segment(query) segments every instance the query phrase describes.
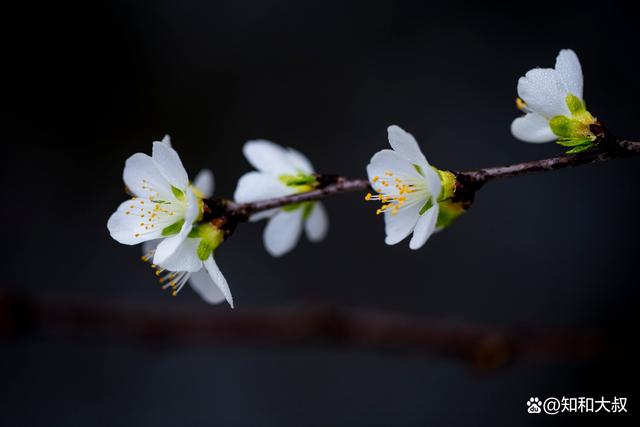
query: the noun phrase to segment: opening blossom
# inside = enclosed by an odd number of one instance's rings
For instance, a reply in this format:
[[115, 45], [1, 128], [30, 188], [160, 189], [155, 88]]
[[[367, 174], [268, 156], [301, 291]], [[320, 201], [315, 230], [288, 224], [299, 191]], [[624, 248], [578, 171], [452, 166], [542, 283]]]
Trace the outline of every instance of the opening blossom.
[[213, 258], [213, 251], [223, 241], [223, 232], [210, 223], [197, 224], [203, 213], [203, 198], [209, 197], [213, 191], [213, 174], [206, 170], [198, 174], [195, 185], [191, 185], [177, 152], [173, 149], [167, 136], [161, 141], [154, 142], [152, 156], [137, 152], [126, 161], [123, 177], [126, 187], [133, 198], [121, 204], [108, 220], [107, 226], [112, 237], [122, 244], [131, 245], [145, 242], [143, 261], [151, 261], [164, 288], [172, 288], [174, 297], [189, 280], [192, 286], [207, 302], [218, 303], [226, 299], [233, 308], [233, 300], [227, 283]]
[[384, 215], [386, 237], [385, 242], [391, 246], [398, 243], [413, 233], [410, 243], [410, 249], [418, 249], [423, 246], [436, 229], [447, 225], [463, 211], [456, 206], [448, 202], [453, 193], [455, 179], [450, 172], [440, 171], [429, 164], [413, 136], [394, 124], [388, 128], [388, 137], [392, 150], [386, 149], [377, 152], [371, 159], [367, 167], [367, 173], [372, 188], [378, 193], [377, 195], [367, 194], [365, 199], [381, 201], [382, 205], [376, 212]]
[[[318, 185], [312, 164], [303, 154], [291, 148], [285, 148], [267, 140], [253, 140], [244, 144], [243, 152], [247, 160], [256, 170], [245, 174], [239, 180], [234, 195], [236, 201], [242, 203], [274, 198], [312, 190]], [[263, 236], [264, 243], [268, 253], [275, 257], [281, 256], [295, 248], [304, 227], [308, 240], [315, 242], [322, 240], [328, 232], [328, 216], [321, 202], [303, 202], [251, 215], [250, 221], [254, 221], [269, 218]]]
[[590, 148], [597, 137], [591, 129], [591, 125], [597, 124], [597, 120], [586, 110], [586, 105], [583, 98], [583, 77], [580, 63], [575, 52], [569, 49], [559, 51], [554, 69], [544, 68], [536, 68], [529, 71], [518, 81], [517, 89], [519, 97], [516, 101], [517, 107], [526, 114], [514, 120], [511, 126], [512, 135], [523, 141], [534, 143], [543, 143], [557, 140], [558, 144], [572, 148], [567, 153], [576, 153]]

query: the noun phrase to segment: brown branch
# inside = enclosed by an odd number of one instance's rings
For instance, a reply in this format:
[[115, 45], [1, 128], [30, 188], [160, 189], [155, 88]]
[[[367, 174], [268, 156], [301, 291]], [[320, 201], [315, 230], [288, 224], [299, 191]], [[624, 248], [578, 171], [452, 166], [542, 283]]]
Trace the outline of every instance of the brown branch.
[[[631, 141], [611, 136], [600, 129], [601, 136], [595, 147], [587, 151], [571, 155], [564, 154], [546, 159], [518, 163], [506, 166], [491, 167], [469, 171], [451, 171], [457, 177], [455, 199], [471, 204], [477, 191], [486, 183], [495, 179], [520, 176], [538, 172], [546, 172], [589, 164], [603, 162], [611, 159], [629, 157], [640, 155], [640, 142]], [[212, 199], [207, 202], [208, 218], [212, 220], [223, 218], [223, 222], [229, 224], [231, 229], [239, 222], [247, 220], [250, 215], [260, 212], [285, 206], [323, 199], [335, 195], [349, 192], [370, 190], [369, 182], [362, 178], [350, 179], [345, 177], [329, 175], [315, 175], [320, 185], [312, 191], [248, 203], [238, 203], [224, 199]]]
[[350, 309], [319, 305], [310, 305], [297, 307], [244, 310], [231, 310], [207, 307], [201, 310], [190, 308], [154, 309], [81, 301], [72, 302], [20, 296], [0, 293], [0, 338], [17, 338], [24, 336], [83, 337], [87, 339], [122, 339], [145, 343], [175, 343], [195, 341], [267, 345], [304, 346], [314, 343], [333, 347], [432, 355], [460, 360], [480, 369], [491, 370], [521, 359], [536, 358], [577, 360], [622, 357], [624, 349], [601, 334], [585, 332], [553, 332], [546, 330], [509, 329], [485, 327], [459, 323], [439, 321], [423, 317], [363, 309]]

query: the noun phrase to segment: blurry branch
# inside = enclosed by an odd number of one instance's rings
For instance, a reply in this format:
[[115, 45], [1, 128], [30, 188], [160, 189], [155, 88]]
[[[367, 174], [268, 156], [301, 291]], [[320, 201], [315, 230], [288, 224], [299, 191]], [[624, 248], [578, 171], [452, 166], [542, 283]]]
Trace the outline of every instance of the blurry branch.
[[244, 310], [207, 309], [202, 311], [172, 307], [170, 313], [165, 309], [155, 309], [88, 303], [84, 301], [73, 302], [0, 294], [0, 337], [13, 338], [38, 336], [95, 339], [122, 339], [143, 344], [168, 344], [188, 341], [236, 344], [306, 346], [315, 344], [333, 347], [393, 352], [404, 354], [433, 355], [467, 362], [477, 369], [490, 371], [521, 359], [540, 358], [555, 360], [577, 360], [620, 357], [621, 352], [601, 335], [590, 333], [560, 332], [490, 328], [434, 320], [423, 317], [371, 310], [339, 308], [321, 305], [309, 305], [297, 307]]
[[[457, 181], [453, 201], [465, 202], [469, 207], [474, 199], [475, 194], [484, 184], [495, 179], [520, 176], [540, 172], [547, 172], [594, 163], [604, 162], [613, 159], [630, 157], [640, 155], [640, 143], [612, 136], [602, 128], [598, 128], [599, 137], [595, 146], [590, 150], [570, 155], [564, 154], [549, 158], [513, 164], [506, 166], [489, 167], [470, 171], [451, 171], [456, 177]], [[286, 196], [248, 203], [237, 203], [230, 200], [218, 198], [207, 200], [207, 214], [210, 219], [222, 219], [230, 224], [231, 229], [239, 222], [246, 221], [252, 214], [289, 205], [318, 200], [344, 193], [350, 192], [371, 190], [368, 180], [360, 178], [352, 179], [334, 175], [315, 175], [319, 184], [317, 188], [311, 191]]]

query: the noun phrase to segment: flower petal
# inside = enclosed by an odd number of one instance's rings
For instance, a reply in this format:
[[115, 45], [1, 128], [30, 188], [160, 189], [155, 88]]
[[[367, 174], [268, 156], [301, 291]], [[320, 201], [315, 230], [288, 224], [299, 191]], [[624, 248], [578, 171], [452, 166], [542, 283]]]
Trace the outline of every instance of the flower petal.
[[[373, 187], [380, 187], [380, 185], [375, 186], [375, 181], [380, 181], [380, 178], [384, 178], [388, 172], [392, 172], [397, 177], [406, 181], [410, 179], [424, 179], [417, 171], [412, 163], [392, 150], [385, 149], [376, 153], [371, 159], [367, 169], [368, 177]], [[384, 188], [384, 192], [388, 194], [394, 194], [398, 192], [394, 185]]]
[[139, 198], [134, 200], [129, 200], [120, 204], [118, 208], [110, 217], [107, 224], [108, 229], [112, 238], [122, 244], [132, 245], [155, 239], [162, 237], [162, 229], [170, 223], [165, 224], [161, 222], [154, 223], [152, 228], [139, 214], [141, 203], [142, 202], [148, 206], [153, 206], [153, 202], [148, 199]]
[[213, 255], [210, 255], [208, 259], [204, 261], [204, 266], [213, 281], [225, 298], [231, 307], [232, 308], [234, 307], [233, 298], [227, 282], [225, 278], [217, 265], [214, 260]]
[[389, 142], [394, 151], [410, 162], [422, 166], [424, 164], [428, 165], [428, 162], [424, 155], [421, 151], [416, 140], [412, 135], [396, 125], [388, 126], [388, 136]]
[[425, 244], [428, 239], [434, 232], [437, 221], [439, 210], [438, 204], [436, 204], [419, 217], [413, 232], [413, 235], [410, 241], [410, 248], [414, 250], [421, 248]]
[[524, 116], [517, 118], [512, 122], [511, 131], [514, 137], [523, 141], [533, 143], [543, 143], [552, 141], [557, 139], [557, 138], [550, 128], [548, 120], [541, 116], [535, 113], [529, 113]]
[[288, 187], [278, 180], [277, 176], [272, 174], [253, 171], [245, 174], [239, 180], [234, 195], [234, 200], [238, 202], [242, 203], [271, 198], [284, 196], [295, 192], [293, 188]]
[[126, 186], [131, 194], [138, 197], [153, 199], [159, 199], [168, 201], [175, 200], [171, 190], [171, 185], [167, 180], [160, 172], [150, 156], [142, 153], [136, 153], [127, 159], [124, 170], [123, 177]]
[[172, 148], [171, 141], [170, 135], [166, 134], [162, 139], [160, 142]]
[[225, 296], [214, 282], [207, 270], [203, 268], [196, 272], [192, 273], [189, 279], [190, 286], [202, 297], [202, 299], [211, 304], [217, 304], [225, 300]]
[[419, 218], [419, 211], [423, 205], [419, 203], [413, 203], [398, 210], [395, 215], [388, 211], [384, 212], [385, 226], [385, 231], [386, 235], [385, 242], [388, 245], [395, 245], [407, 237], [413, 230]]
[[286, 211], [282, 210], [269, 220], [263, 234], [263, 238], [265, 246], [270, 255], [277, 257], [281, 256], [290, 251], [295, 247], [299, 239], [302, 230], [303, 214], [303, 209], [299, 208], [293, 211]]
[[287, 151], [282, 147], [270, 141], [264, 140], [252, 140], [245, 143], [243, 147], [243, 152], [246, 158], [253, 167], [259, 171], [274, 174], [278, 174], [297, 173], [296, 168], [287, 155]]
[[427, 166], [423, 171], [423, 175], [427, 184], [427, 188], [433, 200], [437, 200], [442, 190], [442, 183], [439, 174], [431, 166]]
[[583, 77], [581, 65], [577, 56], [573, 50], [569, 49], [562, 49], [556, 59], [555, 68], [568, 91], [581, 99], [583, 98]]
[[308, 239], [313, 242], [319, 242], [325, 238], [329, 227], [329, 221], [327, 213], [322, 203], [320, 202], [314, 202], [311, 213], [305, 222], [305, 231]]
[[527, 72], [525, 76], [519, 79], [517, 88], [518, 94], [531, 110], [549, 119], [558, 115], [571, 115], [566, 103], [567, 89], [560, 77], [559, 73], [552, 69], [534, 69]]
[[308, 174], [314, 173], [314, 169], [311, 163], [307, 157], [299, 151], [292, 148], [287, 148], [285, 152], [285, 156], [290, 164], [299, 172], [302, 172]]
[[196, 176], [193, 184], [202, 194], [206, 198], [210, 198], [214, 193], [214, 189], [215, 185], [214, 176], [211, 170], [207, 169], [202, 169]]
[[154, 142], [153, 145], [152, 158], [157, 167], [160, 172], [171, 185], [179, 189], [184, 191], [187, 187], [189, 183], [188, 176], [176, 151], [165, 143], [161, 142]]
[[201, 239], [194, 238], [182, 238], [181, 233], [165, 239], [157, 246], [153, 260], [153, 263], [161, 267], [170, 271], [180, 271], [193, 272], [201, 269], [203, 264], [197, 255], [197, 249]]

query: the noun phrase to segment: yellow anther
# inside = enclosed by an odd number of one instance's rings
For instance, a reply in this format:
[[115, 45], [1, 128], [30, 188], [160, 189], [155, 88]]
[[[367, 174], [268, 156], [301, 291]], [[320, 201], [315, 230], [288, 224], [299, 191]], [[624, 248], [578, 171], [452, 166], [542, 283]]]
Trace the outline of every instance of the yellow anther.
[[518, 96], [515, 101], [517, 109], [522, 111], [523, 110], [527, 108], [527, 104], [520, 98]]
[[372, 195], [370, 194], [372, 193], [367, 193], [365, 197], [366, 202], [367, 201], [371, 200]]
[[372, 178], [372, 182], [374, 183], [378, 181], [379, 180], [379, 176], [375, 176]]

